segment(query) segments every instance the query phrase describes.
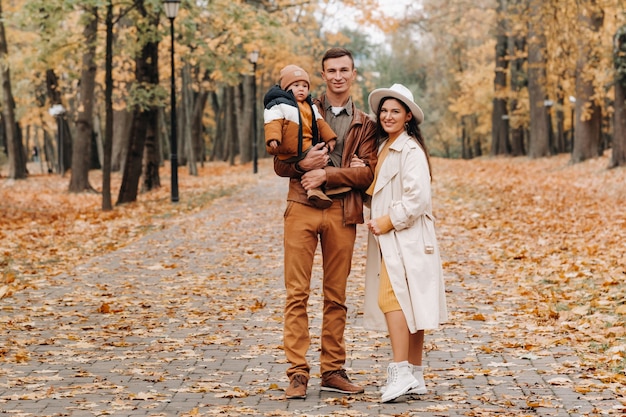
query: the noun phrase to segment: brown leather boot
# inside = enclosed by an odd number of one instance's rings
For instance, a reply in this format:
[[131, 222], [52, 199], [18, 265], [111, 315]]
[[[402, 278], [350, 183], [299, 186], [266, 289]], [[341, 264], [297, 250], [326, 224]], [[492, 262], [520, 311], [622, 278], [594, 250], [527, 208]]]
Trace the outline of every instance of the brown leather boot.
[[287, 399], [305, 399], [307, 394], [308, 376], [302, 373], [298, 373], [293, 375], [290, 379], [290, 383], [288, 387], [285, 392]]

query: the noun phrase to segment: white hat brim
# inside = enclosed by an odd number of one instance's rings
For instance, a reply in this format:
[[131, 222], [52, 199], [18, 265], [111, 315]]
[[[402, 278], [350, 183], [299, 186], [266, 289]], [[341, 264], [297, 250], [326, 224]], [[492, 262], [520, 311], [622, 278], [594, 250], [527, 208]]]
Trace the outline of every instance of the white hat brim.
[[420, 107], [414, 102], [396, 90], [387, 88], [380, 88], [372, 91], [367, 99], [370, 107], [370, 111], [375, 115], [383, 98], [388, 97], [394, 98], [408, 106], [418, 123], [422, 123], [424, 119], [424, 114]]

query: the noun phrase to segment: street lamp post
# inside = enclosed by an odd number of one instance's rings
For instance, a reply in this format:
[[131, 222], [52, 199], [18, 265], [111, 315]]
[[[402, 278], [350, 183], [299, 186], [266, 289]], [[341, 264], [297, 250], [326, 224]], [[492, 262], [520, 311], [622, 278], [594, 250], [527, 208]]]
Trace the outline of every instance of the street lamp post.
[[253, 153], [253, 173], [258, 173], [258, 151], [257, 128], [257, 105], [256, 98], [257, 100], [256, 87], [256, 69], [259, 56], [259, 50], [252, 50], [249, 55], [249, 60], [253, 65], [253, 77], [252, 102], [253, 106], [252, 123]]
[[49, 110], [49, 114], [55, 117], [57, 121], [57, 146], [58, 160], [57, 169], [59, 174], [64, 175], [65, 171], [64, 156], [65, 156], [64, 145], [64, 137], [63, 133], [64, 127], [63, 118], [66, 111], [62, 104], [54, 104]]
[[179, 202], [178, 183], [178, 172], [177, 149], [177, 120], [176, 109], [175, 76], [174, 25], [174, 21], [178, 13], [180, 4], [180, 0], [164, 0], [164, 7], [166, 15], [170, 21], [171, 51], [171, 127], [170, 144], [171, 184], [171, 202]]
[[549, 148], [550, 152], [557, 153], [557, 151], [554, 141], [555, 143], [552, 121], [552, 117], [551, 110], [555, 103], [551, 100], [547, 99], [544, 102], [544, 106], [546, 109], [546, 114], [548, 133], [548, 138]]

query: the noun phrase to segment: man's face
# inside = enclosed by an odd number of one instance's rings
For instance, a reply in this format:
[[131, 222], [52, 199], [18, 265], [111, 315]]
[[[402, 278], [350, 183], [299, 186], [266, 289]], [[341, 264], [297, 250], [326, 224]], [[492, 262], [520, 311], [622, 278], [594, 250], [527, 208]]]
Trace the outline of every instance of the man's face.
[[336, 94], [341, 94], [349, 91], [356, 76], [356, 69], [354, 69], [351, 59], [347, 56], [343, 56], [338, 58], [333, 58], [327, 59], [324, 63], [324, 69], [321, 74], [326, 84], [329, 91]]

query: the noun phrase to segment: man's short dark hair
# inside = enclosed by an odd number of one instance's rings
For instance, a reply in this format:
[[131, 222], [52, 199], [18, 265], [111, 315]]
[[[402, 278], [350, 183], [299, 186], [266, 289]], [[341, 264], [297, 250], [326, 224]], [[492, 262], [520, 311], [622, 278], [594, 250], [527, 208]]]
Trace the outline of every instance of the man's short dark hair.
[[322, 71], [324, 71], [324, 65], [326, 60], [330, 59], [339, 58], [347, 55], [350, 59], [352, 64], [352, 69], [354, 69], [354, 60], [351, 52], [347, 49], [340, 47], [333, 47], [326, 51], [322, 59]]

